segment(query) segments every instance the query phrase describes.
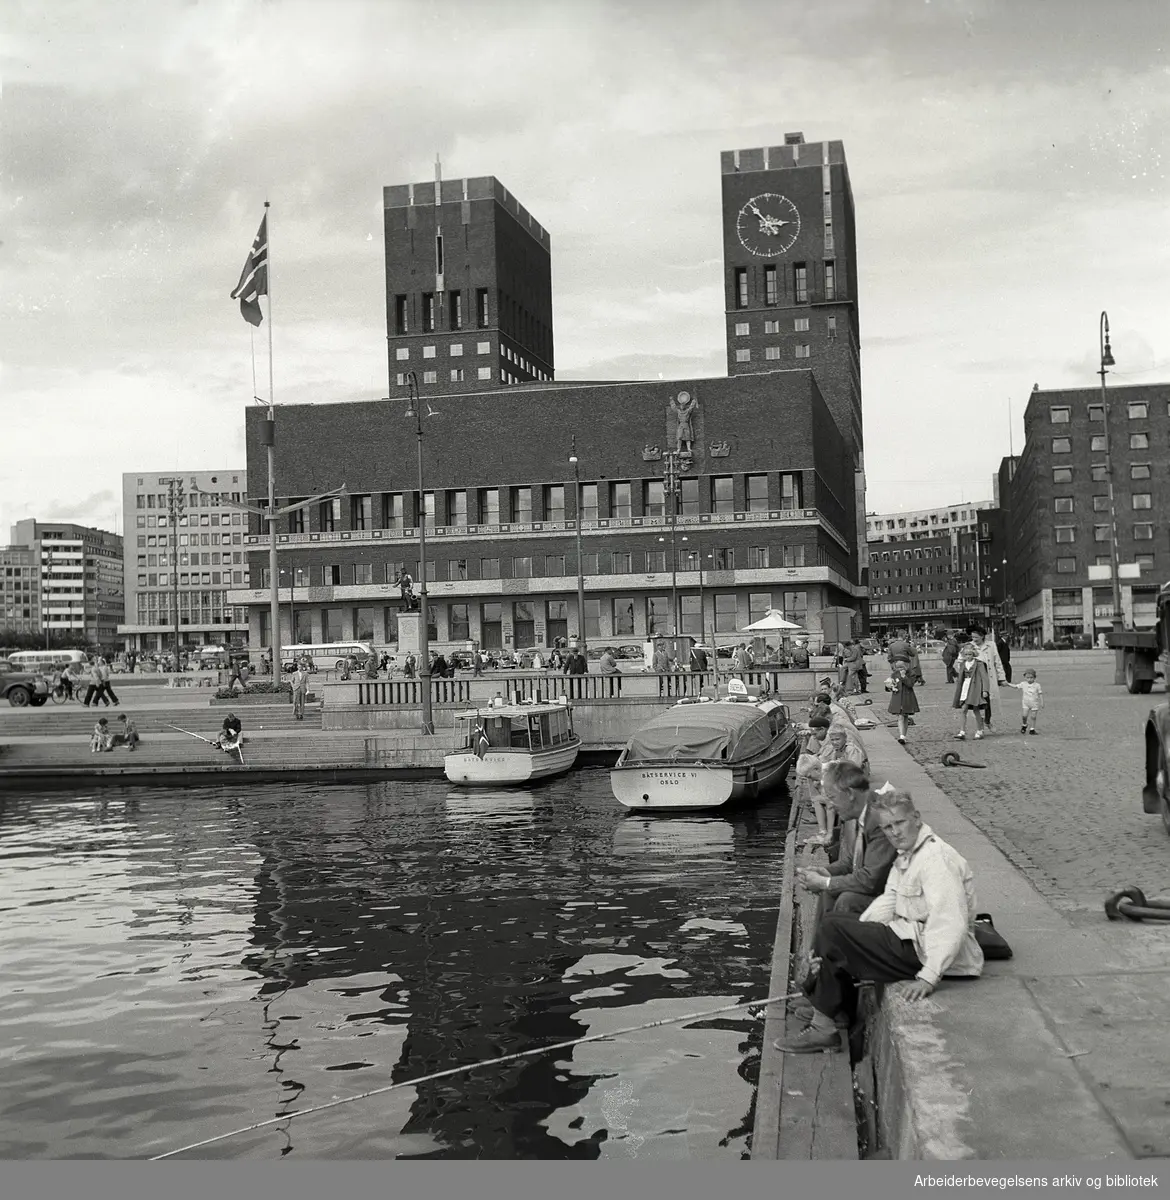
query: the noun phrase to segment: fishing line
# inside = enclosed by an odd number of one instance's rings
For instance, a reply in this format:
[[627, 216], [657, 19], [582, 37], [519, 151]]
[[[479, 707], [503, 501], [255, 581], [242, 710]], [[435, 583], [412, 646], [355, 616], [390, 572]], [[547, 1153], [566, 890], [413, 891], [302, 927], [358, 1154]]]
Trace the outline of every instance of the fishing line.
[[468, 1072], [482, 1067], [498, 1065], [528, 1057], [669, 1025], [683, 1023], [734, 1011], [762, 1007], [802, 996], [803, 992], [798, 990], [785, 995], [657, 1020], [647, 1023], [551, 1044], [447, 1069], [417, 1078], [370, 1090], [353, 1096], [345, 1097], [286, 1114], [221, 1134], [151, 1157], [146, 1161], [159, 1161], [302, 1116], [324, 1111], [357, 1101], [386, 1094], [393, 1091]]

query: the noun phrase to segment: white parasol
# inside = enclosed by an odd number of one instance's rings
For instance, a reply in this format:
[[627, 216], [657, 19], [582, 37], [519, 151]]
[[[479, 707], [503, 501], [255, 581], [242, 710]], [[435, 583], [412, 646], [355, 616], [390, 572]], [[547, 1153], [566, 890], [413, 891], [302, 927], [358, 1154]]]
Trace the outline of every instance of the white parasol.
[[773, 631], [803, 631], [803, 626], [787, 621], [781, 612], [774, 609], [769, 609], [765, 616], [743, 628], [740, 632]]

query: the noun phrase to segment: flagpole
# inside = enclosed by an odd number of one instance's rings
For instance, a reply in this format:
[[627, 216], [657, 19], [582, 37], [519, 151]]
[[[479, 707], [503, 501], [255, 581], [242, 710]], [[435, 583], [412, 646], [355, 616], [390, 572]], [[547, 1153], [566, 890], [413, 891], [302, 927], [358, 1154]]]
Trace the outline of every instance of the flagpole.
[[264, 206], [268, 248], [266, 256], [268, 313], [269, 384], [270, 396], [267, 418], [269, 425], [266, 438], [267, 448], [269, 551], [270, 598], [270, 617], [272, 668], [274, 681], [279, 685], [282, 675], [279, 603], [275, 469], [275, 398], [274, 394], [272, 269], [270, 203], [266, 199]]

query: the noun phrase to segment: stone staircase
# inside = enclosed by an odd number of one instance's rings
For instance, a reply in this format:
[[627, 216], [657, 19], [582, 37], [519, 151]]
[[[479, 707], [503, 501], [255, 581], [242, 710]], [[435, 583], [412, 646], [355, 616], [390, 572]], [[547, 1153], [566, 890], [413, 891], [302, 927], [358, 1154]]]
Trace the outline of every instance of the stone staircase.
[[218, 731], [229, 711], [233, 711], [243, 724], [245, 733], [262, 728], [266, 730], [291, 729], [313, 731], [321, 729], [321, 707], [319, 703], [306, 705], [304, 720], [296, 721], [289, 703], [242, 707], [235, 711], [226, 705], [204, 708], [178, 707], [171, 709], [135, 709], [132, 704], [85, 709], [75, 703], [51, 707], [15, 709], [0, 707], [0, 743], [7, 738], [89, 736], [100, 717], [106, 717], [111, 728], [117, 730], [119, 713], [124, 712], [134, 720], [140, 735], [145, 738], [152, 733], [173, 733], [168, 724], [210, 737]]

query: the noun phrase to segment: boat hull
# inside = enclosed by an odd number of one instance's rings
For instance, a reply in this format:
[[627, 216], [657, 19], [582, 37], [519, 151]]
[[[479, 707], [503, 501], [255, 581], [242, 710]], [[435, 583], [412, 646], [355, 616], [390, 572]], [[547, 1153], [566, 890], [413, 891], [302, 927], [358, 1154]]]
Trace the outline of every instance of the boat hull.
[[464, 786], [499, 786], [503, 784], [522, 784], [552, 777], [570, 770], [575, 762], [580, 744], [579, 739], [571, 743], [535, 752], [504, 750], [488, 750], [481, 759], [471, 749], [444, 756], [444, 774], [451, 783]]
[[644, 762], [627, 765], [620, 762], [610, 772], [611, 791], [618, 801], [628, 808], [649, 810], [712, 809], [739, 802], [752, 801], [779, 786], [786, 776], [795, 756], [794, 742], [766, 758], [747, 763], [724, 766], [709, 766], [702, 763]]

